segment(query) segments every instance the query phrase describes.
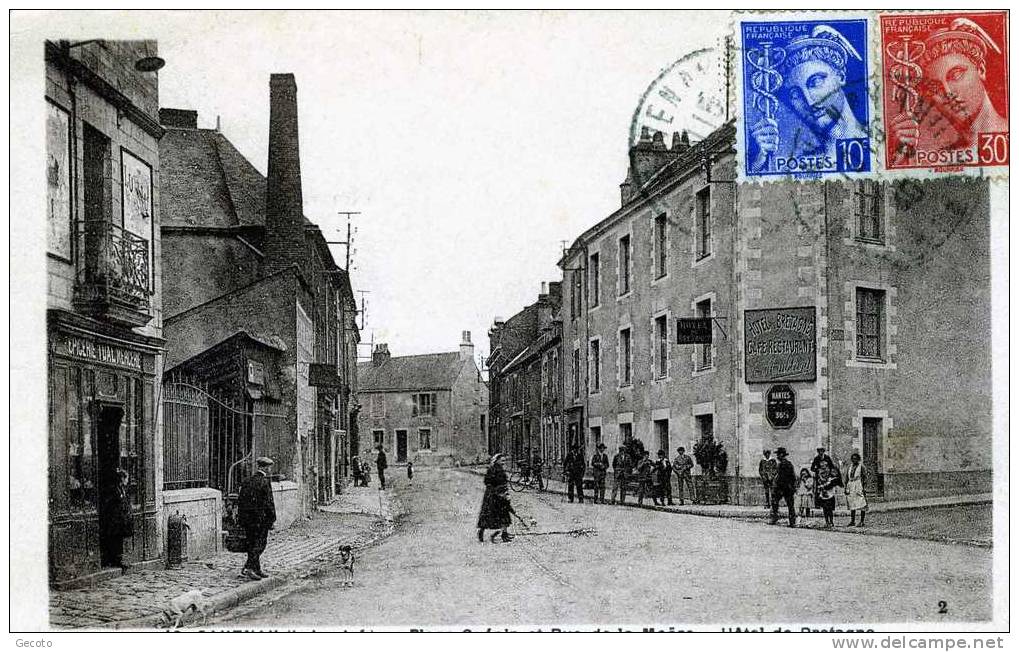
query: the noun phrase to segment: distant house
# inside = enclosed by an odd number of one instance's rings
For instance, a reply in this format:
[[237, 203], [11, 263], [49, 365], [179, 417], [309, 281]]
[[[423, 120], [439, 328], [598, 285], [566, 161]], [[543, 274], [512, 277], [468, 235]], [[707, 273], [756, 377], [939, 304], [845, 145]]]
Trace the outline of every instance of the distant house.
[[474, 359], [474, 350], [469, 331], [464, 331], [460, 351], [409, 356], [391, 357], [387, 344], [376, 345], [371, 362], [358, 363], [359, 400], [358, 427], [358, 448], [363, 459], [374, 459], [374, 452], [381, 444], [391, 460], [400, 464], [409, 461], [423, 465], [468, 463], [485, 458], [488, 446], [487, 439], [488, 388]]

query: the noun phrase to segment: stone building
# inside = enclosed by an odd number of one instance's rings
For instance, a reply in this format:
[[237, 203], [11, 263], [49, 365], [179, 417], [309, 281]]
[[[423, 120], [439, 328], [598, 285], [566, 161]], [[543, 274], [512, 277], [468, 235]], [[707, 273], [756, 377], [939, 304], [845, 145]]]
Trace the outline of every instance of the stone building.
[[560, 464], [567, 448], [566, 434], [563, 423], [562, 382], [562, 358], [561, 283], [553, 282], [543, 286], [537, 301], [505, 321], [497, 319], [489, 332], [492, 351], [488, 361], [490, 397], [490, 430], [489, 453], [503, 452], [513, 464], [538, 454], [545, 462], [554, 466]]
[[45, 92], [47, 163], [47, 296], [49, 404], [49, 579], [57, 586], [116, 571], [106, 533], [113, 522], [103, 500], [116, 488], [118, 467], [129, 472], [128, 492], [132, 505], [135, 533], [124, 542], [124, 561], [142, 566], [161, 558], [162, 444], [158, 405], [163, 345], [162, 333], [159, 200], [160, 166], [158, 143], [164, 132], [157, 119], [159, 65], [155, 41], [73, 41], [45, 42]]
[[[194, 384], [209, 392], [212, 415], [208, 432], [209, 461], [205, 476], [194, 478], [183, 468], [181, 477], [166, 478], [187, 490], [189, 481], [207, 479], [203, 485], [230, 496], [258, 457], [266, 454], [276, 460], [274, 484], [282, 524], [315, 505], [330, 502], [345, 480], [352, 428], [356, 425], [351, 398], [356, 388], [357, 311], [348, 273], [335, 263], [321, 230], [304, 216], [298, 135], [296, 82], [292, 74], [271, 75], [268, 174], [264, 177], [218, 129], [199, 129], [197, 112], [179, 109], [161, 109], [160, 116], [167, 133], [159, 147], [165, 170], [162, 178], [164, 263], [168, 291], [164, 295], [167, 386]], [[168, 437], [179, 435], [168, 427]]]
[[485, 458], [488, 432], [488, 388], [474, 359], [474, 348], [469, 331], [464, 331], [459, 351], [409, 356], [391, 356], [387, 344], [377, 344], [372, 354], [372, 361], [358, 364], [359, 401], [358, 450], [362, 460], [373, 461], [378, 447], [383, 446], [390, 462], [403, 463], [410, 461], [417, 465], [447, 465], [475, 463]]
[[871, 494], [892, 498], [989, 491], [991, 460], [989, 189], [987, 181], [956, 178], [924, 182], [827, 181], [735, 185], [734, 132], [731, 122], [694, 145], [677, 138], [668, 149], [660, 136], [644, 136], [631, 153], [631, 170], [621, 188], [622, 206], [579, 236], [561, 260], [564, 271], [563, 339], [567, 422], [583, 428], [587, 453], [599, 438], [611, 447], [631, 436], [641, 439], [650, 450], [688, 448], [708, 436], [728, 449], [731, 499], [745, 504], [763, 502], [756, 466], [763, 448], [786, 447], [795, 466], [809, 466], [817, 446], [824, 446], [843, 463], [857, 450], [871, 471]]

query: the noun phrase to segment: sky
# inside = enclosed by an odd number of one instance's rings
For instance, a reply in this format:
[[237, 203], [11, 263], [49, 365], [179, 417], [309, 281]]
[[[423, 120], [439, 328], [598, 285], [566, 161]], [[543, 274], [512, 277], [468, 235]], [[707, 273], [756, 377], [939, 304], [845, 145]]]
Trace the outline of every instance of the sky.
[[[297, 80], [305, 214], [332, 240], [344, 240], [346, 223], [337, 211], [356, 211], [352, 279], [355, 290], [367, 291], [363, 342], [386, 342], [393, 356], [457, 349], [463, 329], [471, 331], [478, 355], [489, 352], [487, 332], [496, 316], [507, 318], [538, 298], [542, 282], [562, 279], [556, 264], [563, 245], [619, 207], [619, 186], [626, 174], [628, 128], [642, 93], [662, 69], [692, 50], [714, 45], [728, 30], [729, 13], [601, 12], [466, 13], [462, 12], [307, 12], [137, 13], [81, 16], [73, 25], [83, 35], [156, 37], [166, 65], [159, 74], [160, 106], [198, 110], [200, 127], [214, 127], [218, 115], [222, 131], [261, 172], [266, 172], [269, 74], [292, 71]], [[345, 248], [333, 246], [334, 257], [342, 262]]]

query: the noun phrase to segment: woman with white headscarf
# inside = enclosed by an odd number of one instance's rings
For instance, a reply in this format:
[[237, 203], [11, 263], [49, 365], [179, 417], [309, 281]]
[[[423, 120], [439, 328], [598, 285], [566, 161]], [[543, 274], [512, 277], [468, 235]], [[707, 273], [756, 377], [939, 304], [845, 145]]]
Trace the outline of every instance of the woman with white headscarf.
[[502, 514], [505, 510], [501, 508], [500, 491], [508, 487], [508, 478], [501, 462], [503, 455], [497, 452], [492, 458], [484, 479], [485, 490], [477, 523], [479, 543], [484, 541], [484, 530], [490, 529], [498, 531], [503, 530], [503, 540], [509, 540], [510, 536], [504, 529], [508, 524]]

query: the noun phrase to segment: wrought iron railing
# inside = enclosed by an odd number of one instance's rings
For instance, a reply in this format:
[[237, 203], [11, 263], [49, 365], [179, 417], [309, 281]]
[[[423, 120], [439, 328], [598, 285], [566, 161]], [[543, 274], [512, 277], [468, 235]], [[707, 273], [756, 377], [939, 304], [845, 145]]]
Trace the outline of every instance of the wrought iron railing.
[[81, 246], [82, 255], [78, 271], [78, 283], [77, 292], [79, 301], [94, 304], [93, 309], [102, 309], [112, 302], [145, 315], [149, 315], [150, 279], [150, 260], [149, 241], [124, 229], [120, 226], [103, 220], [79, 222], [77, 228], [77, 239]]

